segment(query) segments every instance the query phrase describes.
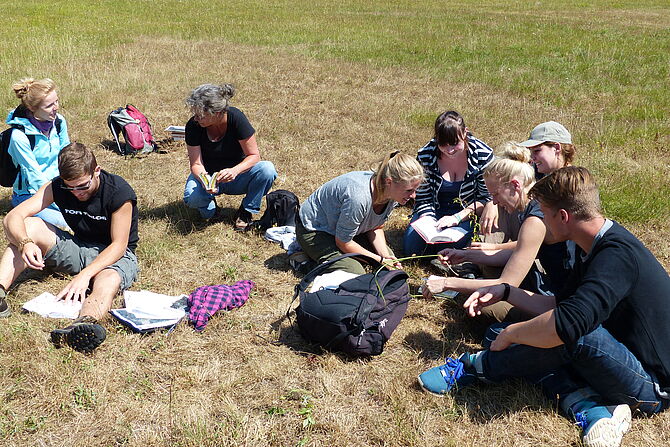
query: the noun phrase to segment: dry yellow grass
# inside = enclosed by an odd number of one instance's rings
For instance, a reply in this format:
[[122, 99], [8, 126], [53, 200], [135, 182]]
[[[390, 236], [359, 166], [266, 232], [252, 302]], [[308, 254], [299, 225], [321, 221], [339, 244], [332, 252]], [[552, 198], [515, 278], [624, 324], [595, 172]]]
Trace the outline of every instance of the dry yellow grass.
[[[66, 64], [40, 68], [57, 79], [72, 138], [94, 147], [101, 166], [126, 178], [138, 193], [141, 215], [139, 256], [143, 273], [134, 288], [173, 294], [188, 292], [201, 285], [252, 279], [257, 285], [249, 302], [242, 309], [214, 317], [202, 335], [183, 325], [167, 337], [163, 332], [140, 337], [110, 323], [109, 339], [91, 357], [53, 348], [47, 341], [48, 332], [59, 323], [19, 313], [20, 304], [44, 290], [58, 291], [66, 278], [29, 279], [10, 294], [14, 316], [0, 324], [0, 438], [5, 446], [373, 446], [562, 446], [576, 444], [580, 432], [556, 413], [536, 389], [519, 381], [498, 387], [475, 387], [455, 396], [433, 398], [417, 389], [415, 375], [463, 348], [476, 349], [483, 327], [467, 320], [458, 307], [439, 301], [415, 300], [382, 356], [366, 360], [349, 360], [334, 354], [313, 352], [284, 318], [297, 278], [289, 269], [282, 249], [253, 234], [236, 234], [227, 222], [206, 226], [180, 203], [187, 170], [186, 150], [180, 144], [165, 142], [166, 154], [153, 154], [141, 159], [124, 159], [106, 150], [106, 113], [120, 104], [134, 103], [150, 117], [159, 136], [166, 125], [184, 123], [188, 116], [182, 102], [189, 89], [203, 82], [231, 82], [239, 89], [233, 103], [245, 112], [257, 130], [262, 156], [274, 162], [281, 176], [275, 186], [292, 190], [303, 199], [324, 181], [349, 170], [366, 168], [392, 148], [412, 154], [430, 137], [430, 126], [411, 117], [432, 116], [446, 107], [460, 110], [477, 136], [494, 146], [506, 140], [523, 138], [536, 122], [551, 118], [563, 122], [578, 136], [592, 125], [588, 108], [579, 112], [547, 109], [542, 105], [488, 91], [477, 85], [455, 85], [401, 69], [377, 69], [358, 64], [306, 59], [276, 51], [233, 45], [222, 41], [198, 42], [147, 39], [126, 45], [123, 58], [78, 60], [75, 54]], [[669, 443], [670, 416], [665, 414], [649, 419], [636, 419], [623, 445], [656, 446]], [[401, 210], [388, 225], [395, 249], [404, 224]], [[647, 241], [662, 241], [664, 229], [634, 228]], [[587, 146], [579, 157], [587, 166], [602, 159]], [[669, 251], [666, 243], [651, 246], [668, 267]], [[218, 202], [232, 213], [240, 199], [224, 197]], [[300, 411], [311, 413], [315, 423], [305, 429]], [[87, 91], [75, 105], [67, 101], [77, 91]], [[639, 170], [650, 169], [654, 160], [641, 160]], [[426, 273], [414, 266], [409, 270], [416, 279]], [[142, 71], [129, 67], [142, 60]]]

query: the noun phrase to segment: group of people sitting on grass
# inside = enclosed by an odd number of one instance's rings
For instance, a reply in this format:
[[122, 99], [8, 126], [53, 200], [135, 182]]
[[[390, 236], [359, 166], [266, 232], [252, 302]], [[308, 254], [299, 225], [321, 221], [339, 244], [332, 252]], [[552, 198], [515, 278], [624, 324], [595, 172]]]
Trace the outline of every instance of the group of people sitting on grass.
[[[484, 273], [473, 279], [451, 276], [431, 277], [423, 287], [426, 297], [450, 289], [467, 294], [464, 306], [470, 316], [495, 320], [484, 335], [483, 351], [464, 353], [419, 375], [418, 384], [429, 393], [441, 395], [480, 382], [493, 383], [520, 376], [537, 384], [582, 426], [586, 446], [618, 446], [631, 423], [631, 409], [650, 415], [664, 410], [670, 403], [670, 277], [652, 253], [630, 232], [602, 215], [596, 181], [587, 169], [573, 166], [575, 150], [569, 131], [553, 120], [534, 127], [527, 141], [504, 144], [496, 156], [486, 144], [473, 136], [459, 113], [447, 110], [436, 119], [433, 138], [414, 157], [397, 151], [386, 155], [374, 170], [349, 172], [322, 184], [302, 205], [296, 221], [296, 238], [306, 255], [319, 264], [345, 253], [359, 253], [390, 269], [403, 267], [386, 240], [383, 227], [395, 207], [414, 200], [412, 222], [426, 215], [434, 217], [438, 228], [461, 227], [467, 235], [455, 244], [427, 244], [410, 225], [402, 240], [404, 256], [436, 254], [439, 266], [452, 271], [455, 264], [475, 263]], [[3, 221], [8, 245], [0, 262], [0, 316], [10, 316], [5, 293], [23, 270], [51, 268], [75, 275], [57, 297], [84, 302], [79, 318], [67, 327], [52, 331], [52, 342], [90, 353], [106, 339], [105, 328], [98, 323], [107, 314], [118, 291], [128, 288], [137, 277], [138, 218], [135, 192], [123, 178], [100, 169], [92, 152], [82, 144], [69, 142], [66, 120], [58, 112], [58, 98], [53, 81], [24, 79], [12, 86], [21, 103], [6, 119], [14, 128], [7, 150], [20, 170], [13, 187], [12, 208]], [[186, 101], [193, 115], [186, 125], [186, 142], [191, 171], [184, 190], [184, 202], [206, 219], [220, 219], [215, 197], [219, 194], [245, 195], [233, 223], [236, 230], [246, 230], [278, 174], [271, 162], [261, 160], [253, 128], [242, 111], [229, 105], [235, 89], [230, 85], [203, 84], [192, 91]], [[334, 263], [331, 269], [364, 274], [364, 261], [349, 257]]]

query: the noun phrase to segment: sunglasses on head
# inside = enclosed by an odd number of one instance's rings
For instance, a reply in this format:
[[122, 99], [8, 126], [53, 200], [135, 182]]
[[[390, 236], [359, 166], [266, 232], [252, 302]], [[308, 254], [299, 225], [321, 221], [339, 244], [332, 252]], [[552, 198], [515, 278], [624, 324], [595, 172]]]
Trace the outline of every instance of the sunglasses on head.
[[93, 178], [93, 174], [87, 183], [84, 184], [75, 186], [68, 186], [63, 183], [60, 186], [61, 189], [69, 191], [76, 191], [85, 190], [89, 189], [92, 183]]

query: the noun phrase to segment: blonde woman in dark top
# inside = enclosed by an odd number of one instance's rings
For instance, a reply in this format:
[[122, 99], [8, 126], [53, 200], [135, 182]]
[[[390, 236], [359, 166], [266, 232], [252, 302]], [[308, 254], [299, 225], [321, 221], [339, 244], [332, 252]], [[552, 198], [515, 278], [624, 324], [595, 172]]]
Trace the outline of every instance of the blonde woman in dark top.
[[[463, 250], [447, 249], [440, 252], [441, 259], [446, 263], [453, 264], [466, 262], [503, 267], [501, 277], [489, 279], [468, 279], [453, 277], [434, 279], [427, 281], [427, 289], [432, 293], [438, 293], [444, 290], [453, 290], [470, 293], [481, 287], [504, 283], [525, 288], [538, 293], [554, 294], [565, 281], [568, 271], [562, 261], [565, 256], [565, 243], [553, 244], [552, 237], [547, 231], [543, 221], [544, 217], [537, 202], [529, 199], [528, 192], [536, 182], [533, 167], [529, 164], [530, 156], [528, 149], [517, 144], [509, 143], [504, 148], [500, 156], [489, 165], [484, 173], [486, 184], [493, 198], [493, 202], [510, 213], [517, 212], [520, 225], [519, 235], [514, 249]], [[534, 266], [536, 258], [546, 265], [547, 274], [543, 274]], [[496, 310], [495, 306], [487, 311]]]

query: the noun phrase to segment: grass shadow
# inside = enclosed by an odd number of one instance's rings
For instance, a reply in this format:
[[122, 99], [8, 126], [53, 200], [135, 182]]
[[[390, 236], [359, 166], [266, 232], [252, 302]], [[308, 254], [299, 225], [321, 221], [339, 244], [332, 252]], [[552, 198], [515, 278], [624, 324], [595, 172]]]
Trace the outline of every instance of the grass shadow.
[[498, 384], [484, 384], [480, 383], [468, 387], [453, 395], [455, 407], [460, 407], [469, 414], [469, 420], [475, 424], [484, 425], [488, 424], [493, 420], [498, 419], [521, 412], [540, 412], [555, 408], [554, 404], [544, 396], [539, 386], [535, 386], [522, 379], [514, 379]]
[[7, 197], [5, 197], [1, 199], [0, 200], [0, 214], [5, 214], [7, 213], [13, 208], [11, 202], [11, 196]]
[[151, 209], [140, 206], [138, 211], [140, 220], [145, 219], [155, 219], [167, 221], [169, 234], [187, 235], [192, 233], [201, 231], [210, 226], [220, 223], [229, 223], [232, 225], [237, 209], [231, 208], [220, 208], [218, 214], [214, 219], [208, 220], [203, 219], [196, 210], [189, 208], [180, 200], [176, 200]]
[[[170, 138], [163, 138], [165, 139], [155, 141], [156, 145], [156, 149], [152, 152], [137, 155], [140, 157], [144, 157], [150, 155], [151, 153], [166, 154], [170, 153], [170, 150], [176, 146], [174, 141]], [[119, 155], [123, 156], [124, 154], [120, 151], [118, 146], [115, 140], [109, 139], [102, 139], [99, 143], [99, 147], [105, 150], [113, 153]], [[125, 141], [121, 138], [120, 140], [121, 150], [123, 150], [125, 146]], [[130, 157], [137, 156], [135, 155], [127, 154]]]
[[[103, 139], [99, 142], [99, 146], [103, 149], [118, 155], [124, 155], [119, 151], [119, 147], [117, 145], [116, 141], [111, 139]], [[123, 149], [123, 143], [120, 144], [122, 144], [121, 148]]]
[[[269, 269], [274, 270], [285, 272], [290, 271], [296, 273], [291, 267], [287, 253], [279, 253], [267, 258], [264, 262], [264, 266]], [[299, 280], [298, 276], [295, 277]]]
[[290, 318], [285, 314], [270, 324], [271, 332], [278, 332], [278, 339], [273, 343], [279, 345], [284, 345], [299, 355], [307, 357], [311, 357], [328, 354], [334, 354], [344, 362], [366, 362], [372, 359], [374, 356], [356, 356], [326, 349], [318, 344], [310, 342], [302, 336], [297, 324], [295, 314], [292, 310], [292, 315]]
[[423, 359], [434, 360], [442, 359], [442, 350], [443, 342], [439, 339], [426, 331], [418, 331], [407, 334], [402, 343], [407, 347], [418, 353], [418, 357]]
[[278, 336], [274, 344], [283, 345], [300, 355], [305, 356], [311, 356], [325, 353], [324, 350], [318, 345], [308, 342], [301, 334], [298, 328], [295, 318], [295, 313], [290, 317], [285, 314], [270, 324], [271, 332], [276, 332]]
[[387, 245], [392, 249], [395, 256], [399, 258], [403, 256], [403, 249], [402, 245], [403, 237], [405, 230], [403, 229], [389, 228], [391, 229], [385, 229], [385, 236], [387, 241]]
[[451, 322], [450, 324], [445, 326], [442, 333], [445, 340], [451, 340], [457, 338], [467, 338], [473, 340], [482, 341], [487, 328], [494, 322], [482, 317], [471, 318], [463, 307], [463, 305], [469, 294], [465, 294], [461, 293], [453, 299], [442, 299], [443, 303], [442, 305], [445, 315]]

